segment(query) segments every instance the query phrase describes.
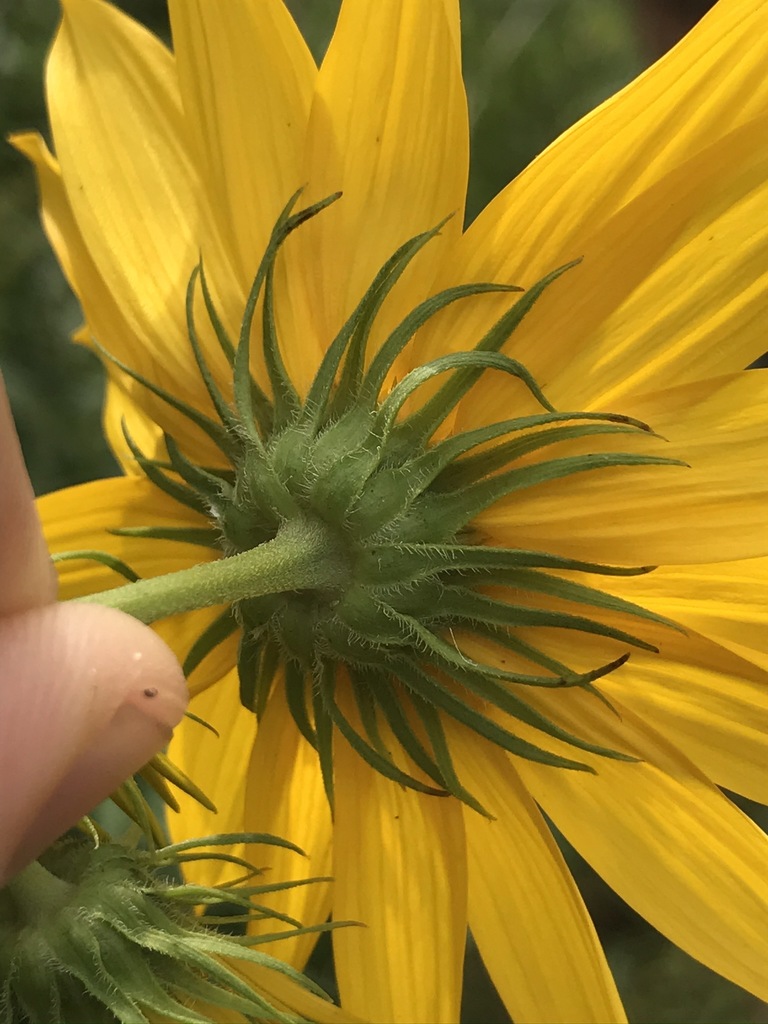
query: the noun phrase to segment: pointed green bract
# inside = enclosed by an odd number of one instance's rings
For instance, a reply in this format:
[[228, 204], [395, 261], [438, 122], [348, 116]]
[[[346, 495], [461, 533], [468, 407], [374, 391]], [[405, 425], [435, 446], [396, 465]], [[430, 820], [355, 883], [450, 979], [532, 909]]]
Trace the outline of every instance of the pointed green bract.
[[[240, 833], [195, 839], [146, 851], [108, 838], [94, 846], [91, 838], [72, 832], [53, 845], [45, 854], [13, 879], [0, 894], [0, 1013], [7, 1024], [82, 1024], [83, 1020], [143, 1024], [158, 1014], [182, 1024], [210, 1024], [219, 1017], [192, 1009], [193, 1004], [237, 1012], [249, 1019], [295, 1022], [302, 1018], [274, 1006], [230, 967], [245, 960], [282, 974], [323, 1000], [329, 998], [317, 985], [276, 958], [251, 948], [259, 943], [350, 925], [351, 921], [305, 928], [298, 922], [257, 902], [255, 898], [277, 886], [229, 883], [221, 886], [200, 886], [170, 882], [168, 871], [177, 873], [186, 861], [203, 856], [242, 866], [250, 879], [260, 872], [247, 861], [222, 852], [236, 844], [267, 844], [301, 852], [295, 845], [267, 834]], [[269, 935], [228, 936], [214, 930], [212, 925], [266, 919], [287, 926]], [[214, 913], [234, 904], [242, 910], [236, 916]], [[310, 879], [297, 883], [278, 883], [281, 889], [314, 882]], [[215, 910], [200, 917], [199, 908]]]
[[140, 779], [151, 787], [167, 807], [176, 812], [180, 812], [180, 806], [172, 791], [161, 774], [155, 768], [150, 762], [142, 768], [137, 774]]
[[333, 688], [335, 671], [334, 664], [324, 660], [316, 671], [314, 682], [320, 684], [312, 687], [312, 695], [313, 709], [317, 739], [317, 748], [324, 788], [331, 808], [334, 808], [333, 736], [333, 724], [330, 712], [326, 705], [329, 688]]
[[[426, 441], [482, 375], [484, 368], [481, 364], [470, 364], [457, 373], [416, 413], [403, 424], [403, 428], [420, 441]], [[507, 313], [502, 316], [473, 349], [475, 353], [499, 352], [510, 336], [548, 287], [567, 271], [577, 266], [580, 260], [575, 260], [551, 272], [526, 291]], [[551, 412], [555, 411], [533, 380], [524, 370], [535, 391], [536, 396], [544, 408]]]
[[214, 805], [186, 773], [180, 769], [161, 752], [155, 755], [150, 764], [154, 771], [183, 792], [190, 796], [215, 813], [216, 809]]
[[124, 438], [139, 467], [148, 479], [171, 498], [204, 515], [208, 512], [208, 508], [203, 496], [193, 489], [179, 482], [168, 475], [163, 466], [156, 461], [145, 456], [130, 434], [124, 418], [121, 424]]
[[124, 527], [112, 529], [107, 532], [114, 536], [138, 537], [191, 544], [218, 550], [219, 535], [215, 529], [203, 527], [199, 528], [185, 527]]
[[189, 676], [194, 669], [221, 643], [234, 633], [237, 629], [237, 622], [230, 609], [225, 609], [197, 639], [189, 651], [183, 663], [184, 675]]
[[224, 427], [231, 432], [236, 428], [237, 420], [209, 369], [197, 336], [194, 319], [194, 304], [195, 286], [202, 269], [199, 265], [193, 272], [188, 283], [186, 298], [186, 318], [188, 334], [195, 359], [202, 379], [212, 403]]
[[321, 692], [327, 716], [354, 750], [359, 754], [373, 767], [387, 777], [398, 783], [431, 795], [447, 795], [439, 790], [425, 784], [397, 766], [391, 758], [377, 749], [349, 721], [338, 705], [335, 693], [335, 681], [332, 675], [324, 675], [321, 679]]
[[[443, 355], [413, 370], [395, 387], [382, 404], [379, 410], [379, 419], [380, 429], [386, 434], [391, 430], [400, 411], [405, 403], [419, 388], [433, 377], [454, 370], [479, 370], [496, 369], [522, 380], [536, 399], [550, 411], [554, 411], [544, 397], [533, 378], [521, 363], [501, 353], [476, 350], [471, 352], [461, 352]], [[412, 428], [412, 423], [406, 422], [406, 427]]]
[[305, 675], [300, 665], [293, 661], [288, 661], [284, 669], [284, 680], [286, 699], [289, 710], [299, 730], [310, 745], [317, 749], [318, 745], [317, 732], [312, 723], [307, 705], [307, 691]]
[[78, 560], [94, 561], [106, 566], [130, 582], [136, 582], [141, 578], [127, 563], [106, 552], [95, 550], [81, 550], [56, 553], [52, 554], [51, 558], [54, 563], [65, 561]]
[[[346, 409], [356, 400], [360, 392], [365, 366], [366, 348], [371, 328], [384, 301], [418, 251], [439, 233], [442, 224], [430, 231], [414, 237], [402, 245], [384, 265], [378, 273], [361, 301], [328, 351], [328, 369], [331, 373], [325, 371], [326, 358], [324, 358], [306, 402], [311, 407], [316, 383], [321, 380], [325, 386], [327, 381], [335, 393], [334, 409]], [[340, 366], [342, 371], [337, 382], [335, 378]], [[334, 410], [328, 406], [329, 413]]]
[[365, 376], [363, 390], [363, 399], [372, 405], [375, 403], [381, 388], [397, 357], [414, 337], [415, 333], [440, 311], [460, 299], [490, 293], [516, 292], [523, 290], [513, 286], [477, 283], [475, 284], [455, 286], [425, 300], [410, 313], [391, 334], [374, 358]]
[[96, 340], [92, 338], [92, 343], [97, 350], [104, 359], [114, 364], [128, 376], [162, 400], [167, 405], [187, 418], [201, 430], [228, 456], [233, 454], [232, 436], [222, 427], [208, 416], [178, 398], [170, 392], [149, 380], [102, 347]]
[[345, 324], [324, 355], [306, 398], [305, 409], [314, 430], [319, 430], [325, 421], [330, 421], [356, 404], [372, 407], [391, 363], [421, 325], [435, 312], [463, 294], [474, 294], [480, 291], [518, 290], [502, 286], [471, 285], [451, 290], [422, 304], [396, 330], [376, 355], [369, 370], [365, 371], [364, 361], [369, 334], [375, 318], [384, 301], [411, 261], [424, 245], [437, 235], [448, 217], [440, 225], [405, 242], [383, 266]]

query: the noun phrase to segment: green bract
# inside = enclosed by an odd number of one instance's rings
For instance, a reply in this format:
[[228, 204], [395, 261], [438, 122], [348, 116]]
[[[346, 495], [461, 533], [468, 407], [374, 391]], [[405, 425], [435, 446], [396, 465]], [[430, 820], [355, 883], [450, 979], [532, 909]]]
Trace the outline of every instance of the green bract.
[[[216, 847], [258, 842], [297, 848], [276, 837], [244, 833], [187, 841], [150, 852], [116, 842], [94, 843], [93, 838], [74, 832], [59, 841], [0, 892], [0, 1018], [8, 1024], [145, 1024], [156, 1016], [186, 1024], [205, 1024], [218, 1019], [216, 1008], [240, 1013], [247, 1019], [292, 1022], [304, 1019], [280, 1008], [261, 995], [228, 965], [240, 960], [279, 971], [322, 998], [328, 997], [305, 977], [274, 957], [249, 948], [257, 943], [321, 928], [302, 929], [299, 923], [259, 903], [259, 896], [297, 883], [235, 884], [212, 887], [175, 883], [170, 876], [188, 861], [216, 858], [243, 868], [244, 880], [252, 879], [259, 871], [242, 858], [216, 852]], [[271, 935], [231, 938], [203, 925], [245, 923], [255, 917], [276, 919], [276, 932]], [[200, 918], [194, 910], [202, 906], [240, 913]], [[211, 1007], [213, 1018], [195, 1007]]]
[[[334, 196], [294, 214], [296, 193], [275, 227], [249, 295], [237, 346], [228, 337], [214, 307], [202, 266], [193, 273], [186, 298], [190, 341], [219, 422], [212, 420], [118, 362], [118, 366], [204, 429], [232, 467], [223, 471], [195, 465], [167, 435], [168, 463], [145, 457], [126, 431], [126, 440], [146, 475], [173, 498], [210, 517], [210, 530], [140, 529], [142, 536], [206, 544], [230, 558], [200, 568], [198, 589], [236, 569], [241, 581], [175, 605], [172, 595], [155, 615], [228, 600], [231, 606], [195, 644], [184, 667], [190, 672], [214, 646], [241, 627], [239, 670], [242, 702], [259, 716], [278, 673], [297, 726], [319, 753], [328, 794], [332, 796], [331, 746], [334, 726], [373, 767], [391, 778], [425, 792], [450, 792], [482, 811], [455, 774], [442, 722], [445, 713], [518, 756], [570, 769], [584, 766], [521, 739], [487, 713], [490, 706], [574, 747], [613, 757], [623, 756], [565, 732], [520, 698], [520, 686], [594, 688], [594, 682], [627, 660], [628, 654], [579, 674], [516, 634], [517, 628], [554, 627], [608, 636], [630, 647], [654, 649], [637, 636], [596, 621], [580, 610], [586, 605], [665, 622], [640, 607], [558, 575], [563, 570], [612, 575], [638, 575], [649, 568], [613, 568], [534, 551], [483, 547], [473, 527], [474, 518], [502, 497], [537, 484], [607, 467], [681, 463], [674, 459], [619, 452], [525, 460], [559, 442], [601, 435], [649, 433], [645, 423], [617, 414], [555, 411], [525, 367], [499, 350], [548, 285], [574, 264], [558, 268], [520, 296], [472, 350], [444, 355], [412, 371], [383, 394], [394, 360], [435, 313], [468, 296], [521, 289], [491, 284], [467, 284], [448, 289], [423, 301], [395, 328], [371, 358], [366, 351], [371, 328], [383, 302], [416, 253], [438, 233], [441, 225], [404, 243], [385, 264], [326, 353], [305, 398], [297, 393], [283, 364], [275, 326], [273, 288], [274, 261], [287, 235], [338, 198]], [[518, 379], [543, 410], [436, 440], [437, 429], [484, 372], [501, 372]], [[192, 313], [198, 282], [213, 329], [233, 369], [233, 406], [219, 389], [204, 360]], [[541, 668], [541, 674], [527, 675], [476, 662], [458, 648], [454, 628], [490, 640]], [[271, 387], [269, 397], [250, 374], [250, 338], [257, 309], [262, 319], [263, 356]], [[574, 612], [546, 610], [521, 603], [528, 593], [542, 593], [573, 604]], [[160, 578], [109, 593], [119, 605], [128, 590], [140, 604], [141, 587], [164, 586]], [[417, 778], [392, 748], [392, 737], [424, 775]], [[260, 556], [280, 562], [280, 571], [263, 574]], [[489, 596], [488, 587], [506, 587], [510, 597]], [[431, 381], [430, 398], [409, 403]]]

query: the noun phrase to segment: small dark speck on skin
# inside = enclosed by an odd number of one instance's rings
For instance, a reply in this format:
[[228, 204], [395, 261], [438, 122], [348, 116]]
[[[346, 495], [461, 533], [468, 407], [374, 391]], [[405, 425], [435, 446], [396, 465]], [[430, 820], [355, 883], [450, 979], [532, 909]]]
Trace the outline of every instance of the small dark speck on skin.
[[152, 698], [156, 697], [158, 693], [158, 689], [155, 687], [148, 687], [143, 690], [144, 696], [148, 698]]

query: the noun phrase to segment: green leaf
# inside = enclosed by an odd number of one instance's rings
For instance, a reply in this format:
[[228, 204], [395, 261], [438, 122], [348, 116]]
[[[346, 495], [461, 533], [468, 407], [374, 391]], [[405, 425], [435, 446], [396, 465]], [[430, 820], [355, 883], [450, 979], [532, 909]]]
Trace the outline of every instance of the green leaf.
[[137, 774], [143, 781], [149, 785], [163, 802], [174, 811], [178, 813], [180, 810], [180, 806], [164, 778], [150, 761]]
[[333, 692], [335, 668], [329, 662], [323, 662], [316, 670], [314, 684], [312, 689], [313, 711], [318, 754], [324, 788], [332, 813], [334, 808], [333, 734], [333, 721], [326, 703], [328, 690]]
[[[557, 427], [536, 431], [497, 445], [480, 453], [450, 462], [443, 456], [444, 470], [435, 482], [434, 490], [444, 492], [464, 487], [505, 467], [511, 462], [528, 454], [561, 442], [611, 434], [633, 434], [637, 431], [631, 426], [605, 423]], [[456, 451], [457, 455], [469, 451], [471, 438], [467, 438], [465, 434], [448, 440], [457, 442], [454, 446], [445, 441], [439, 447], [445, 446], [443, 452]], [[466, 447], [459, 451], [459, 439], [464, 437]], [[475, 441], [476, 445], [486, 443], [489, 437]], [[481, 433], [472, 431], [467, 434]]]
[[164, 434], [164, 441], [172, 468], [195, 492], [205, 499], [214, 501], [224, 495], [231, 497], [232, 488], [218, 476], [197, 465], [186, 457], [170, 435]]
[[174, 856], [178, 853], [195, 849], [205, 849], [209, 847], [264, 844], [290, 850], [304, 856], [304, 851], [293, 843], [287, 840], [269, 833], [244, 831], [240, 832], [222, 833], [199, 838], [193, 838], [162, 846], [156, 852], [157, 857], [167, 859]]
[[[516, 696], [507, 687], [497, 683], [494, 679], [507, 679], [511, 682], [518, 682], [513, 673], [505, 673], [491, 666], [479, 664], [444, 642], [417, 623], [414, 629], [431, 656], [430, 660], [438, 670], [446, 673], [469, 690], [514, 718], [548, 735], [581, 749], [612, 759], [630, 761], [636, 760], [618, 752], [590, 743], [566, 731]], [[448, 692], [441, 682], [435, 678], [435, 686]]]
[[473, 795], [462, 785], [456, 773], [439, 713], [434, 706], [415, 693], [412, 697], [413, 704], [423, 723], [430, 740], [435, 756], [443, 777], [446, 781], [446, 788], [459, 799], [485, 817], [493, 820], [493, 817]]
[[[262, 444], [255, 422], [254, 403], [251, 386], [250, 361], [250, 338], [255, 313], [264, 282], [282, 244], [290, 233], [310, 218], [315, 216], [341, 196], [338, 192], [291, 216], [291, 212], [301, 193], [301, 188], [291, 198], [284, 208], [273, 230], [268, 244], [260, 263], [246, 302], [234, 364], [234, 395], [242, 426], [255, 446], [260, 449]], [[265, 349], [265, 358], [269, 357]]]
[[267, 268], [264, 286], [264, 297], [262, 309], [262, 345], [267, 373], [271, 384], [273, 396], [274, 420], [273, 430], [278, 431], [298, 416], [301, 408], [301, 402], [283, 361], [279, 345], [274, 310], [274, 261]]
[[374, 688], [377, 703], [394, 735], [417, 766], [441, 788], [452, 791], [436, 762], [429, 754], [413, 728], [402, 706], [402, 702], [410, 697], [413, 701], [413, 695], [408, 695], [404, 692], [397, 693], [389, 671], [369, 671], [370, 685]]
[[651, 611], [635, 603], [583, 584], [530, 569], [491, 568], [477, 571], [472, 580], [475, 586], [506, 584], [518, 591], [531, 591], [546, 594], [562, 600], [583, 604], [637, 617], [663, 625], [682, 633], [686, 632], [682, 627], [668, 618]]
[[[217, 313], [208, 287], [202, 259], [200, 263], [200, 280], [207, 313], [218, 341], [231, 366], [234, 367], [235, 355], [235, 348], [226, 331]], [[265, 437], [271, 432], [273, 424], [273, 411], [270, 401], [252, 377], [250, 382], [252, 406], [257, 424]]]

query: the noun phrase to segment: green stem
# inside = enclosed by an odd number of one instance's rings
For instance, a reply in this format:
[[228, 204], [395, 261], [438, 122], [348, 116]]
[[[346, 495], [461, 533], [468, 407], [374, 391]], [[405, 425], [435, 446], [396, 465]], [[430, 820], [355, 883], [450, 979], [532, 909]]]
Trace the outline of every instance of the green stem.
[[0, 918], [4, 918], [7, 914], [9, 906], [13, 907], [18, 919], [26, 921], [39, 919], [45, 917], [51, 918], [69, 900], [72, 889], [71, 885], [52, 874], [37, 861], [33, 861], [7, 883], [0, 893]]
[[139, 581], [107, 591], [80, 597], [77, 601], [117, 608], [148, 624], [168, 616], [270, 594], [297, 590], [341, 587], [348, 579], [348, 564], [342, 548], [328, 529], [316, 521], [294, 520], [285, 524], [274, 539], [240, 554], [200, 564], [185, 570]]

